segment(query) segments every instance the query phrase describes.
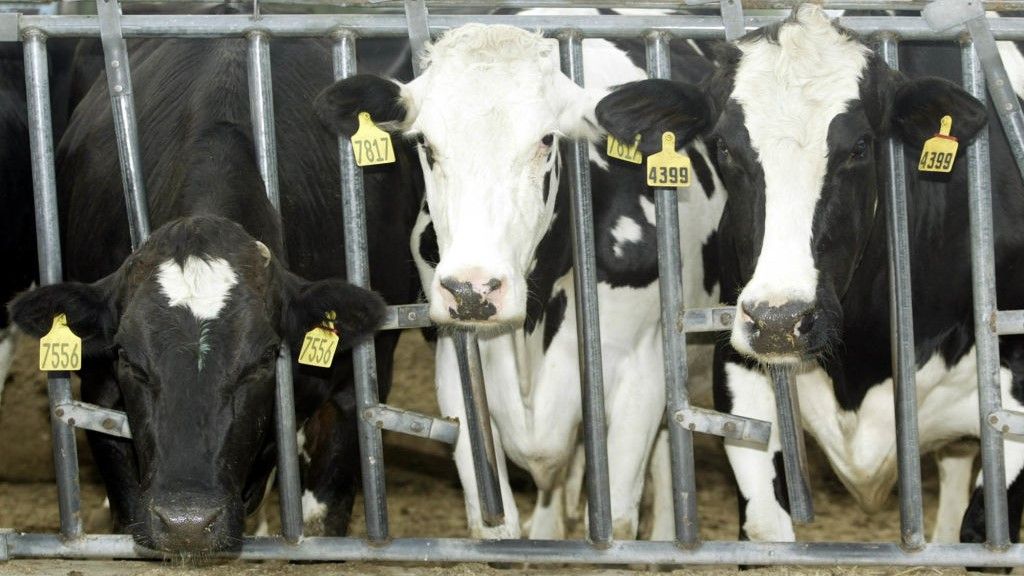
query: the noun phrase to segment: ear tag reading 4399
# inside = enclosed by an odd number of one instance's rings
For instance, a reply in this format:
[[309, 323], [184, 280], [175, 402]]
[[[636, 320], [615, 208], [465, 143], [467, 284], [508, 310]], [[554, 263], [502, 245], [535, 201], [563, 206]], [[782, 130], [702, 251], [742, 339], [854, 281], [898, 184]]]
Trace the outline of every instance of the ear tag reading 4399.
[[54, 317], [51, 329], [47, 334], [40, 339], [39, 370], [44, 371], [76, 371], [81, 369], [81, 358], [82, 354], [81, 339], [73, 333], [67, 323], [67, 318], [65, 314], [59, 314]]
[[303, 342], [299, 355], [298, 362], [307, 365], [326, 368], [330, 368], [340, 339], [335, 328], [336, 312], [330, 311], [325, 314], [326, 320], [316, 327], [306, 333]]
[[360, 112], [358, 116], [359, 127], [356, 132], [351, 138], [356, 164], [360, 167], [391, 163], [395, 162], [395, 158], [390, 135], [375, 125], [368, 112]]
[[691, 159], [686, 155], [678, 153], [675, 148], [675, 138], [673, 132], [664, 132], [662, 138], [662, 150], [655, 154], [648, 156], [646, 166], [647, 182], [648, 186], [663, 187], [690, 187], [690, 175], [692, 171]]
[[638, 148], [641, 138], [640, 134], [636, 135], [632, 145], [628, 145], [618, 140], [610, 134], [607, 137], [607, 147], [606, 152], [609, 157], [618, 159], [640, 165], [643, 161], [643, 157]]
[[950, 135], [952, 120], [951, 116], [947, 115], [940, 120], [940, 131], [925, 142], [920, 159], [918, 169], [923, 172], [933, 172], [948, 173], [952, 170], [959, 143], [956, 138]]

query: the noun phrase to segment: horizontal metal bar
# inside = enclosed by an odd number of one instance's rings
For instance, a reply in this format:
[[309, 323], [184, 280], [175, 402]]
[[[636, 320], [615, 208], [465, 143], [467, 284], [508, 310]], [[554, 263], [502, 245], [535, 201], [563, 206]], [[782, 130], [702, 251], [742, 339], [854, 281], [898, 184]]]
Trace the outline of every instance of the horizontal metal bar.
[[751, 442], [763, 446], [767, 445], [771, 429], [771, 423], [755, 419], [727, 414], [708, 409], [691, 406], [673, 413], [673, 421], [689, 430], [736, 440]]
[[384, 322], [380, 329], [387, 330], [418, 328], [426, 327], [432, 325], [429, 315], [429, 304], [424, 303], [422, 304], [416, 304], [389, 306], [386, 313]]
[[[1013, 544], [1004, 551], [993, 550], [982, 544], [930, 544], [918, 551], [908, 552], [895, 543], [835, 543], [813, 542], [779, 543], [757, 542], [704, 542], [693, 548], [680, 548], [670, 541], [614, 541], [601, 550], [584, 541], [434, 539], [400, 538], [377, 544], [354, 538], [307, 537], [295, 546], [280, 538], [245, 538], [240, 555], [228, 554], [244, 560], [350, 561], [473, 562], [694, 565], [735, 564], [759, 565], [956, 566], [1010, 567], [1024, 564], [1024, 544]], [[161, 558], [160, 554], [137, 547], [128, 535], [88, 535], [72, 542], [64, 542], [57, 535], [0, 533], [0, 539], [6, 538], [11, 558], [39, 558], [100, 559]]]
[[[256, 22], [246, 15], [127, 15], [122, 18], [122, 31], [125, 37], [238, 37], [259, 29], [276, 36], [326, 36], [339, 29], [346, 29], [363, 37], [405, 37], [409, 31], [403, 14], [362, 14], [266, 15]], [[673, 36], [700, 39], [724, 38], [724, 26], [721, 16], [670, 15], [637, 16], [450, 15], [431, 16], [430, 30], [433, 35], [469, 22], [512, 25], [551, 33], [570, 28], [587, 37], [626, 38], [641, 36], [652, 30], [659, 30]], [[921, 17], [857, 17], [838, 18], [839, 23], [859, 33], [889, 32], [904, 40], [957, 40], [963, 32], [957, 28], [936, 33]], [[19, 24], [21, 30], [36, 29], [50, 36], [61, 37], [98, 36], [99, 24], [95, 16], [22, 15]], [[1024, 40], [1024, 28], [1021, 17], [993, 19], [991, 26], [996, 40]], [[746, 31], [752, 30], [777, 21], [780, 17], [753, 16], [744, 18]]]
[[[426, 0], [425, 4], [431, 8], [457, 7], [462, 8], [472, 7], [489, 8], [499, 7], [508, 8], [602, 7], [619, 8], [628, 5], [621, 0]], [[262, 0], [261, 6], [327, 6], [335, 8], [382, 8], [401, 9], [404, 0]], [[814, 2], [827, 9], [919, 10], [929, 3], [925, 0], [819, 0]], [[629, 8], [654, 8], [677, 9], [682, 5], [706, 7], [712, 9], [721, 3], [716, 1], [692, 0], [631, 0], [628, 4]], [[783, 10], [792, 8], [792, 0], [743, 0], [744, 8], [748, 10]], [[1024, 0], [987, 0], [981, 3], [988, 10], [997, 11], [1024, 10]], [[189, 4], [220, 4], [222, 0], [194, 0]], [[10, 4], [31, 6], [38, 3], [32, 0], [16, 0]], [[153, 2], [151, 0], [120, 0], [126, 4]], [[0, 0], [0, 7], [9, 4], [4, 0]]]
[[0, 15], [0, 42], [10, 42], [19, 40], [19, 13], [4, 13]]
[[997, 312], [995, 320], [995, 330], [997, 334], [1002, 335], [1024, 334], [1024, 310], [1007, 310]]
[[439, 418], [382, 404], [364, 410], [363, 418], [379, 428], [443, 442], [449, 444], [454, 444], [458, 436], [459, 428], [458, 420], [450, 418]]
[[987, 424], [993, 429], [1004, 434], [1020, 435], [1024, 435], [1024, 413], [1004, 409], [1000, 409], [990, 413], [986, 420]]
[[729, 330], [732, 326], [734, 318], [734, 307], [716, 307], [712, 308], [689, 309], [684, 312], [683, 323], [684, 331], [690, 333]]
[[71, 426], [103, 433], [128, 439], [132, 438], [126, 414], [122, 411], [109, 409], [79, 401], [72, 401], [68, 403], [62, 403], [55, 406], [54, 411], [54, 416]]

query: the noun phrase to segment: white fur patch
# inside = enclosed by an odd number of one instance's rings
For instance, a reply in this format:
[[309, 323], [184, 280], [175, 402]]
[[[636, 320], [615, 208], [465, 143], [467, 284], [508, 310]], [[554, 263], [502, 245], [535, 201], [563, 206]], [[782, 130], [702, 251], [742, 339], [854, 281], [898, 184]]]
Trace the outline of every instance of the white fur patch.
[[616, 240], [612, 250], [616, 257], [622, 257], [624, 252], [622, 244], [629, 242], [636, 243], [642, 240], [642, 228], [635, 220], [627, 216], [623, 215], [618, 218], [615, 225], [611, 231], [612, 236]]
[[172, 260], [168, 260], [159, 265], [158, 281], [164, 294], [168, 299], [170, 306], [186, 306], [198, 320], [209, 320], [217, 317], [229, 297], [230, 290], [237, 284], [237, 277], [231, 266], [224, 259], [218, 258], [206, 259], [190, 255], [181, 266]]
[[314, 494], [309, 490], [304, 490], [301, 500], [304, 523], [316, 522], [323, 519], [326, 515], [327, 509], [327, 505], [317, 500]]
[[797, 21], [783, 25], [779, 31], [777, 44], [762, 38], [737, 45], [743, 54], [737, 69], [732, 97], [741, 105], [753, 149], [757, 152], [765, 176], [766, 196], [764, 237], [759, 259], [751, 281], [743, 290], [741, 300], [779, 305], [791, 300], [814, 301], [818, 274], [811, 251], [812, 220], [827, 168], [827, 132], [832, 119], [847, 108], [847, 102], [859, 98], [859, 82], [869, 54], [869, 48], [835, 29], [822, 10], [811, 4], [803, 4], [799, 10]]

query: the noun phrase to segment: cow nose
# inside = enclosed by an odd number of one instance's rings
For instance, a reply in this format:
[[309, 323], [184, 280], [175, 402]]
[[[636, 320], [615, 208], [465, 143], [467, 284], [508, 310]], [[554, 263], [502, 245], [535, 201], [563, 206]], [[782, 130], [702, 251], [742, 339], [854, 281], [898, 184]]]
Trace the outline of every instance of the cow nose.
[[451, 319], [466, 321], [481, 321], [489, 319], [497, 313], [504, 297], [506, 282], [503, 278], [499, 278], [476, 274], [476, 275], [449, 276], [441, 279], [442, 297]]
[[815, 306], [812, 302], [792, 300], [778, 306], [772, 306], [765, 302], [752, 303], [748, 302], [741, 303], [741, 319], [746, 323], [749, 333], [751, 349], [760, 354], [790, 354], [802, 351], [805, 346], [801, 338], [809, 333], [813, 327]]
[[225, 506], [184, 505], [154, 504], [149, 507], [155, 519], [153, 528], [159, 548], [171, 552], [203, 550], [212, 547], [208, 544], [216, 539], [219, 526], [225, 515]]

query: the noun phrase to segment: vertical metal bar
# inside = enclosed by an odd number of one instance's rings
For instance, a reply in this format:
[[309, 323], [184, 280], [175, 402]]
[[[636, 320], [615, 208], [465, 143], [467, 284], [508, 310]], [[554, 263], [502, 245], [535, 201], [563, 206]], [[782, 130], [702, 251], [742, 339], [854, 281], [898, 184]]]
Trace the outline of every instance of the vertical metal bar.
[[[357, 345], [353, 351], [357, 408], [360, 415], [358, 422], [359, 441], [362, 458], [362, 475], [367, 534], [371, 541], [384, 541], [388, 539], [388, 522], [381, 431], [362, 415], [365, 411], [379, 405], [376, 362], [373, 340]], [[370, 285], [362, 171], [356, 165], [348, 138], [340, 137], [338, 143], [339, 147], [344, 219], [344, 236], [348, 281], [355, 285], [368, 288]], [[356, 70], [355, 36], [347, 31], [339, 31], [335, 36], [333, 55], [335, 80], [339, 80], [354, 74]]]
[[452, 336], [455, 344], [465, 406], [467, 436], [470, 442], [483, 521], [486, 526], [498, 526], [504, 523], [504, 511], [496, 458], [489, 410], [484, 382], [478, 341], [476, 333], [468, 330], [458, 330]]
[[[607, 447], [600, 332], [596, 278], [596, 267], [588, 142], [574, 141], [570, 147], [569, 170], [572, 195], [571, 208], [571, 225], [573, 241], [575, 300], [582, 381], [583, 425], [587, 471], [589, 538], [595, 545], [604, 546], [611, 543], [611, 513]], [[581, 87], [584, 83], [584, 77], [581, 35], [575, 31], [565, 31], [559, 35], [560, 53], [562, 70]]]
[[[987, 544], [995, 548], [1009, 547], [1008, 517], [1003, 440], [999, 432], [986, 424], [989, 414], [1001, 408], [998, 337], [993, 324], [997, 309], [995, 276], [991, 181], [988, 128], [983, 128], [967, 149], [968, 171], [968, 182], [975, 331], [979, 395], [979, 408], [981, 445]], [[962, 51], [962, 60], [964, 85], [973, 96], [985, 102], [986, 96], [982, 65], [973, 42], [966, 42]]]
[[[32, 166], [40, 280], [41, 285], [50, 285], [63, 281], [52, 135], [47, 54], [44, 35], [38, 31], [28, 29], [23, 36], [26, 92]], [[51, 410], [51, 427], [60, 516], [61, 534], [66, 539], [79, 538], [83, 532], [80, 510], [79, 472], [74, 428], [64, 422], [52, 412], [56, 406], [70, 402], [72, 398], [69, 374], [65, 372], [50, 372], [48, 376], [48, 393]]]
[[[672, 415], [689, 407], [687, 383], [688, 375], [686, 339], [681, 320], [685, 310], [682, 270], [677, 192], [677, 188], [656, 188], [655, 193], [658, 242], [659, 282], [666, 396], [666, 413], [669, 419], [669, 439], [676, 540], [680, 545], [694, 545], [699, 537], [699, 521], [697, 510], [692, 432], [685, 427], [672, 424]], [[666, 79], [671, 78], [671, 65], [669, 57], [669, 36], [662, 32], [651, 32], [646, 41], [647, 70], [650, 77]]]
[[[906, 549], [919, 549], [925, 545], [922, 498], [916, 388], [916, 362], [913, 321], [907, 202], [906, 193], [906, 171], [902, 143], [896, 138], [889, 138], [886, 144], [888, 174], [886, 222], [888, 231], [889, 265], [890, 328], [892, 368], [895, 386], [895, 405], [902, 544]], [[880, 42], [879, 53], [893, 71], [899, 69], [898, 43], [893, 36], [887, 34]]]
[[782, 451], [790, 513], [793, 523], [804, 524], [814, 521], [814, 512], [807, 467], [804, 437], [800, 419], [799, 398], [793, 382], [793, 375], [789, 367], [776, 365], [769, 368], [776, 399], [778, 433]]
[[[297, 431], [292, 370], [292, 360], [288, 344], [282, 343], [276, 367], [275, 417], [278, 452], [278, 488], [281, 512], [282, 534], [287, 541], [294, 543], [302, 539], [303, 523], [301, 504], [301, 486], [298, 465]], [[276, 210], [280, 213], [280, 199], [277, 170], [276, 144], [269, 45], [269, 40], [265, 32], [253, 31], [248, 34], [248, 70], [250, 109], [257, 160], [268, 198]]]
[[408, 30], [408, 35], [412, 53], [412, 64], [415, 76], [419, 76], [422, 72], [420, 60], [426, 45], [430, 40], [427, 8], [424, 0], [405, 0], [404, 4]]
[[125, 40], [122, 35], [120, 22], [121, 10], [119, 0], [98, 0], [96, 4], [98, 13], [108, 89], [111, 101], [112, 116], [118, 147], [122, 180], [128, 214], [129, 229], [133, 249], [138, 247], [149, 235], [148, 210], [137, 133], [136, 119], [128, 53]]
[[739, 38], [745, 34], [745, 24], [742, 4], [742, 0], [721, 0], [720, 5], [720, 10], [725, 30], [725, 36], [727, 41], [733, 41]]

